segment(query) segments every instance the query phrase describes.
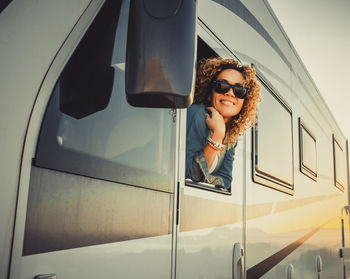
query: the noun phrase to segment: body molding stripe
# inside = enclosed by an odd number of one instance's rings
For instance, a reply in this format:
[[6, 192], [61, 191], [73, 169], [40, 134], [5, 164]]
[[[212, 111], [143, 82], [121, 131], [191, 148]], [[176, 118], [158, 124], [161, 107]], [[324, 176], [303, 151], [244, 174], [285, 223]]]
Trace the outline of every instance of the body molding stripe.
[[256, 18], [242, 2], [238, 0], [212, 0], [215, 2], [223, 6], [234, 13], [248, 24], [262, 36], [267, 43], [271, 45], [271, 46], [281, 58], [291, 71], [293, 73], [293, 69], [291, 64], [287, 58], [274, 40], [267, 31]]
[[294, 242], [287, 246], [281, 250], [252, 267], [247, 270], [247, 274], [246, 278], [248, 279], [252, 279], [259, 278], [265, 274], [269, 271], [285, 258], [312, 236], [323, 227], [323, 226], [327, 223], [323, 224], [319, 227], [313, 230]]

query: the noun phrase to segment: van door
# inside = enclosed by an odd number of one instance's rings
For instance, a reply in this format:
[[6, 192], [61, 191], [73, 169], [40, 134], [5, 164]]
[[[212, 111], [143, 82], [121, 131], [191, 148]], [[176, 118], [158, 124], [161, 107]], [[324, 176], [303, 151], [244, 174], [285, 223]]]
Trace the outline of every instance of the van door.
[[[236, 148], [233, 170], [233, 179], [230, 192], [217, 189], [212, 185], [204, 183], [196, 183], [184, 178], [185, 152], [184, 146], [186, 141], [185, 137], [181, 137], [182, 143], [180, 157], [183, 168], [179, 172], [183, 174], [180, 192], [180, 209], [179, 230], [177, 240], [176, 279], [195, 278], [243, 278], [244, 268], [244, 229], [243, 225], [245, 177], [245, 137], [241, 137]], [[199, 36], [197, 45], [198, 51], [198, 61], [202, 58], [207, 58], [218, 55], [224, 58], [233, 58], [232, 54], [225, 49], [205, 27], [200, 21], [197, 30]], [[181, 131], [186, 131], [186, 120], [185, 111], [181, 118]]]
[[[170, 278], [172, 264], [174, 187], [175, 183], [176, 125], [172, 111], [168, 109], [134, 108], [125, 101], [125, 55], [129, 2], [123, 2], [119, 13], [113, 14], [111, 6], [118, 1], [106, 1], [93, 21], [85, 14], [91, 14], [90, 7], [86, 10], [52, 64], [42, 85], [30, 120], [24, 148], [14, 242], [10, 274], [10, 279], [30, 278]], [[95, 83], [94, 72], [100, 65], [94, 62], [96, 57], [112, 59], [112, 68], [107, 67], [104, 75], [99, 76]], [[76, 48], [81, 29], [92, 21]], [[109, 15], [117, 19], [120, 15], [117, 27], [113, 22], [105, 22]]]

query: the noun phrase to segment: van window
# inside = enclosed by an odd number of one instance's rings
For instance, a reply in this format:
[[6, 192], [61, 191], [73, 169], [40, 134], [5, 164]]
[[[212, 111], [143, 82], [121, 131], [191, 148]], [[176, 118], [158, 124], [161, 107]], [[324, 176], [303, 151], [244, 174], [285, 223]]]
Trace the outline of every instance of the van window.
[[258, 112], [258, 120], [257, 125], [253, 131], [253, 178], [254, 182], [291, 194], [293, 193], [294, 184], [293, 169], [293, 146], [292, 123], [292, 112], [288, 105], [271, 90], [269, 90], [267, 86], [263, 85], [261, 90], [263, 102], [259, 105]]
[[333, 134], [333, 152], [334, 172], [334, 185], [342, 191], [344, 191], [345, 179], [345, 170], [346, 172], [345, 165], [345, 153], [343, 148], [340, 144], [339, 142]]
[[[173, 111], [166, 109], [136, 108], [129, 105], [126, 100], [125, 91], [125, 56], [128, 12], [122, 10], [115, 34], [111, 32], [112, 28], [107, 32], [96, 32], [101, 25], [98, 15], [67, 64], [56, 84], [46, 111], [40, 133], [36, 154], [35, 165], [46, 168], [112, 181], [166, 191], [173, 192], [175, 157], [175, 125]], [[89, 104], [82, 108], [82, 114], [78, 113], [81, 107], [76, 105], [76, 100], [81, 101], [78, 97], [72, 103], [70, 97], [75, 91], [74, 87], [78, 85], [86, 91], [100, 89], [94, 84], [93, 88], [85, 85], [94, 74], [91, 67], [84, 67], [84, 62], [96, 53], [89, 53], [89, 49], [100, 50], [99, 41], [99, 33], [109, 37], [105, 41], [109, 43], [112, 37], [112, 46], [107, 49], [111, 51], [110, 58], [104, 56], [104, 51], [100, 53], [102, 61], [95, 64], [106, 64], [106, 59], [110, 59], [108, 65], [113, 69], [111, 77], [110, 98], [105, 93], [103, 103], [98, 108], [86, 113], [84, 109], [89, 109]], [[96, 95], [86, 99], [94, 104]], [[67, 102], [66, 108], [62, 110], [62, 99]], [[78, 72], [76, 66], [80, 62], [81, 66]], [[102, 79], [101, 86], [105, 83]]]
[[307, 176], [316, 181], [317, 175], [317, 161], [316, 142], [316, 138], [311, 132], [299, 118], [299, 137], [300, 159], [300, 171]]
[[7, 7], [9, 3], [13, 1], [14, 0], [4, 0], [0, 2], [0, 13]]
[[[201, 36], [198, 36], [197, 45], [197, 69], [200, 62], [204, 59], [216, 57], [231, 58], [233, 54], [230, 54], [219, 45], [217, 43], [212, 37], [208, 38], [209, 34], [205, 32], [204, 33], [201, 28]], [[210, 184], [210, 183], [202, 181], [193, 181], [189, 178], [186, 178], [186, 185], [189, 186], [220, 193], [222, 194], [231, 195], [231, 188], [226, 189], [222, 186]], [[233, 164], [235, 166], [235, 160]]]

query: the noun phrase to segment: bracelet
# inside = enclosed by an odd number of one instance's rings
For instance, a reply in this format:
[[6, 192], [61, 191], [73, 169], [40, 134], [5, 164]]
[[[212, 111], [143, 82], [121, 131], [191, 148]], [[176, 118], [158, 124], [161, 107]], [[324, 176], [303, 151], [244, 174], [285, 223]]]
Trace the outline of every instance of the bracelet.
[[209, 146], [210, 147], [215, 150], [217, 151], [221, 151], [222, 149], [219, 148], [214, 145], [210, 142], [209, 141], [207, 142]]
[[213, 140], [212, 138], [208, 137], [207, 142], [208, 140], [208, 142], [211, 146], [216, 148], [218, 150], [222, 150], [224, 147], [224, 145], [218, 142]]

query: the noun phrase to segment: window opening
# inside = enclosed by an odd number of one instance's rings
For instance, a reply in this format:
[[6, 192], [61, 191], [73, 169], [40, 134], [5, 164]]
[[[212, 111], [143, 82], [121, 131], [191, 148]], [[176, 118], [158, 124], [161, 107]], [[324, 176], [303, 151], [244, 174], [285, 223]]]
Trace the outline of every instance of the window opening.
[[312, 179], [316, 181], [317, 179], [317, 158], [316, 139], [314, 135], [310, 131], [301, 120], [299, 117], [299, 131], [300, 165], [300, 171], [307, 176]]
[[263, 102], [259, 105], [258, 112], [258, 122], [252, 133], [253, 151], [252, 155], [253, 169], [253, 181], [260, 184], [289, 194], [293, 194], [294, 185], [293, 154], [292, 112], [289, 106], [269, 88], [263, 82], [261, 91]]
[[334, 172], [334, 185], [342, 191], [344, 191], [345, 179], [345, 173], [346, 169], [345, 160], [345, 155], [344, 150], [339, 142], [333, 134], [333, 152]]

